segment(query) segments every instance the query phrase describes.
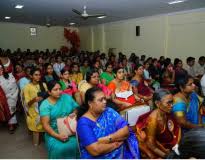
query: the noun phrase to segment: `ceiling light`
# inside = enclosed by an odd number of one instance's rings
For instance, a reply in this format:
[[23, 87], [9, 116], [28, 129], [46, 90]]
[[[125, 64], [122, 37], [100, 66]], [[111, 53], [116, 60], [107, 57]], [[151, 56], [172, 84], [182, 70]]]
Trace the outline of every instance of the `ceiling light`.
[[7, 16], [6, 15], [5, 19], [11, 19], [11, 17]]
[[97, 17], [97, 18], [101, 19], [107, 17], [105, 16], [101, 16]]
[[174, 0], [176, 1], [171, 1], [167, 3], [171, 5], [174, 4], [185, 2], [185, 0]]
[[72, 22], [70, 23], [68, 24], [70, 25], [74, 25], [76, 24]]
[[15, 8], [17, 9], [21, 9], [25, 6], [21, 5], [16, 5]]

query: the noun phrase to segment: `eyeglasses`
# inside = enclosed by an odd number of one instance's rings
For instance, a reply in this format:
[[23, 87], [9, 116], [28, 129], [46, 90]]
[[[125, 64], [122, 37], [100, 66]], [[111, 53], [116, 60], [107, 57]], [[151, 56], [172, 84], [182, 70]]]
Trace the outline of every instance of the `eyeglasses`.
[[187, 86], [191, 86], [195, 85], [193, 81], [192, 83], [185, 85]]
[[166, 105], [173, 105], [173, 100], [171, 100], [164, 103], [168, 104]]
[[98, 79], [100, 77], [98, 76], [93, 76], [90, 78]]

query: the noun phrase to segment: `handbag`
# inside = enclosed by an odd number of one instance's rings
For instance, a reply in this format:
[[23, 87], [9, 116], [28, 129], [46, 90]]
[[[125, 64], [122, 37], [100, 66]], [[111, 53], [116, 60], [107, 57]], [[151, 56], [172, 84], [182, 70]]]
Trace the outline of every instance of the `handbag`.
[[65, 116], [67, 117], [58, 118], [57, 121], [57, 126], [59, 134], [62, 134], [67, 136], [71, 136], [76, 134], [76, 129], [77, 125], [76, 116], [73, 117], [69, 116]]

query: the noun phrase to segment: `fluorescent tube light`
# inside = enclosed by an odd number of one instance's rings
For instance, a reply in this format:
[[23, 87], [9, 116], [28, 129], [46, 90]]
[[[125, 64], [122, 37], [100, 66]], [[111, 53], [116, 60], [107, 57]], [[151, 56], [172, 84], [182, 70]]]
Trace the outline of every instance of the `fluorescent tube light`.
[[25, 6], [21, 5], [16, 5], [15, 8], [17, 9], [21, 9]]

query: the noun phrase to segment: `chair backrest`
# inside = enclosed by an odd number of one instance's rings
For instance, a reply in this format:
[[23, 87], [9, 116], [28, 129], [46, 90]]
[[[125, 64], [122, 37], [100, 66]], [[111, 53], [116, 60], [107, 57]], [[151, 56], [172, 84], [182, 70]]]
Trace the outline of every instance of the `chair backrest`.
[[125, 115], [125, 119], [126, 119], [130, 127], [131, 126], [135, 126], [140, 116], [144, 114], [149, 112], [151, 110], [150, 107], [151, 106], [143, 105], [141, 106], [137, 106], [134, 108], [129, 109], [131, 110], [126, 111]]
[[77, 130], [76, 131], [76, 137], [78, 148], [80, 156], [81, 158], [81, 153], [79, 140]]

